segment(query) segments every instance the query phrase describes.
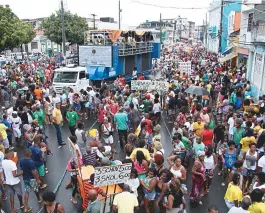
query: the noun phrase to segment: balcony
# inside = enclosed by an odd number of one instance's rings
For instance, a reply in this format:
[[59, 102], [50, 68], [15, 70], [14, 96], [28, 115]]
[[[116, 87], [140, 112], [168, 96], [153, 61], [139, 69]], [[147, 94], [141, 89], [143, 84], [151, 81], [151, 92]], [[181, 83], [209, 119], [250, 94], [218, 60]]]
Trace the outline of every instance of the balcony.
[[148, 53], [153, 51], [153, 43], [151, 42], [137, 42], [135, 46], [130, 45], [126, 44], [119, 44], [119, 56], [126, 56], [140, 54]]
[[265, 41], [265, 21], [257, 21], [253, 28], [252, 33], [252, 42], [257, 43], [264, 43]]

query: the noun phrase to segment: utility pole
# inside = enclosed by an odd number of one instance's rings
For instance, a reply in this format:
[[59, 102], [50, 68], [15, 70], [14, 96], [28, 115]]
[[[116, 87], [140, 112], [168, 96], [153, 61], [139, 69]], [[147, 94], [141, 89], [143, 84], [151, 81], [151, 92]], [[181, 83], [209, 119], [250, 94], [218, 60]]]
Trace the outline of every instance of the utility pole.
[[174, 18], [174, 23], [173, 36], [173, 45], [175, 42], [175, 38], [176, 24], [176, 20]]
[[223, 14], [224, 0], [221, 0], [221, 15], [220, 22], [219, 37], [219, 51], [218, 51], [220, 56], [221, 56], [222, 50], [222, 28]]
[[122, 8], [121, 10], [120, 0], [119, 1], [118, 5], [119, 15], [119, 31], [121, 28], [121, 16]]
[[65, 26], [64, 13], [64, 9], [63, 0], [61, 0], [61, 14], [62, 30], [62, 36], [63, 54], [65, 58], [66, 55], [66, 43], [65, 30]]
[[206, 18], [205, 31], [205, 35], [206, 33], [205, 38], [205, 47], [207, 48], [208, 39], [208, 35], [207, 30], [208, 32], [207, 28], [208, 30], [208, 25], [207, 21], [208, 23], [207, 18], [207, 12], [206, 14]]
[[160, 45], [162, 45], [162, 15], [160, 12]]
[[95, 31], [96, 27], [96, 19], [95, 21], [96, 14], [91, 14], [93, 17], [93, 28]]

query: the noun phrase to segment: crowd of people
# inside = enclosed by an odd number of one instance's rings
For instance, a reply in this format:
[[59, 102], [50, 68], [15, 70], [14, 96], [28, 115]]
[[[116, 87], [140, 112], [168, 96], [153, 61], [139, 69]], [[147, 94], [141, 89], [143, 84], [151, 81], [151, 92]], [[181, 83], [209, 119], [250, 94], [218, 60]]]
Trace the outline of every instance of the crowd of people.
[[[41, 190], [47, 188], [44, 177], [48, 173], [47, 162], [48, 156], [53, 154], [49, 147], [46, 131], [47, 126], [53, 125], [56, 131], [57, 141], [59, 150], [65, 145], [62, 135], [62, 126], [69, 127], [69, 137], [78, 155], [78, 166], [73, 156], [69, 161], [67, 169], [71, 178], [66, 188], [72, 187], [71, 202], [76, 206], [79, 189], [77, 178], [79, 165], [90, 165], [94, 167], [128, 164], [132, 166], [130, 178], [121, 185], [122, 192], [114, 197], [112, 211], [121, 213], [126, 212], [131, 213], [140, 209], [147, 213], [159, 212], [174, 213], [185, 213], [188, 205], [203, 205], [203, 199], [210, 192], [213, 178], [222, 177], [222, 186], [227, 188], [224, 198], [229, 213], [243, 212], [260, 213], [265, 211], [264, 197], [265, 189], [265, 130], [264, 116], [265, 110], [265, 96], [255, 100], [250, 83], [245, 79], [246, 66], [234, 67], [228, 62], [220, 64], [216, 54], [207, 52], [201, 44], [193, 45], [179, 42], [171, 50], [164, 48], [160, 59], [154, 60], [153, 67], [158, 76], [162, 74], [169, 85], [169, 89], [160, 93], [156, 91], [133, 91], [122, 76], [117, 78], [111, 87], [104, 81], [99, 89], [91, 86], [75, 92], [72, 88], [64, 88], [61, 94], [54, 92], [50, 86], [53, 76], [54, 65], [34, 62], [29, 64], [6, 65], [2, 69], [1, 92], [1, 100], [7, 108], [11, 98], [14, 104], [11, 116], [5, 108], [0, 129], [1, 201], [6, 200], [6, 194], [10, 195], [11, 213], [19, 211], [15, 208], [14, 197], [16, 193], [23, 212], [36, 212], [28, 205], [29, 193], [33, 191], [39, 204], [44, 201], [44, 212], [67, 213], [62, 204], [55, 201], [55, 194], [49, 190], [42, 194]], [[83, 212], [100, 213], [101, 203], [97, 196], [107, 197], [106, 191], [94, 186], [95, 175], [93, 173], [84, 184], [84, 196], [82, 200]], [[161, 125], [173, 126], [171, 134], [171, 141], [166, 141], [161, 135]], [[191, 73], [181, 72], [177, 63], [191, 61]], [[87, 120], [97, 120], [97, 128], [85, 130]], [[14, 151], [20, 148], [25, 149], [22, 159], [17, 160]], [[207, 208], [209, 213], [218, 213], [218, 205]], [[186, 181], [190, 175], [192, 180], [191, 190], [187, 190]], [[170, 153], [165, 153], [164, 145], [172, 146]], [[21, 188], [20, 176], [23, 176], [24, 193]], [[196, 88], [193, 93], [185, 91], [192, 87]], [[137, 78], [140, 82], [144, 77], [141, 73]], [[192, 166], [191, 172], [187, 171]]]

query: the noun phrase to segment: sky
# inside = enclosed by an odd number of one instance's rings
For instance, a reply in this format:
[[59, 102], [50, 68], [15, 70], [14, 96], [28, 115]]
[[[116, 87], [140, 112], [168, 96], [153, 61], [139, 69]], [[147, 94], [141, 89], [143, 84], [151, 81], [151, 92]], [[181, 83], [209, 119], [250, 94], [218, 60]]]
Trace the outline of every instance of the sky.
[[[131, 26], [137, 26], [141, 23], [147, 20], [152, 21], [158, 21], [159, 19], [160, 13], [162, 13], [162, 18], [168, 19], [178, 17], [179, 15], [184, 18], [188, 18], [189, 21], [194, 21], [196, 25], [202, 25], [206, 15], [211, 0], [137, 0], [141, 2], [167, 7], [198, 8], [206, 8], [204, 9], [168, 9], [157, 7], [143, 5], [135, 2], [136, 0], [121, 0], [121, 10], [122, 8], [121, 19], [122, 25]], [[73, 13], [77, 13], [79, 16], [86, 17], [92, 17], [91, 14], [96, 14], [97, 18], [102, 17], [114, 17], [115, 21], [118, 21], [118, 0], [63, 0], [65, 8]], [[21, 19], [26, 19], [46, 17], [58, 10], [60, 6], [60, 0], [0, 0], [0, 5], [9, 4], [14, 13]]]

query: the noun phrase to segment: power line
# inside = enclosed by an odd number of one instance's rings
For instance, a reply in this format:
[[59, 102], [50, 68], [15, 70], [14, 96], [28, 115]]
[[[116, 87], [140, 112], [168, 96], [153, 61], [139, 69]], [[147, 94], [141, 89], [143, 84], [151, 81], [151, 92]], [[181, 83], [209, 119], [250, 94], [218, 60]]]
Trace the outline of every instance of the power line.
[[147, 6], [158, 7], [158, 8], [169, 9], [199, 9], [197, 10], [202, 9], [208, 9], [208, 7], [181, 7], [167, 6], [159, 5], [148, 3], [143, 2], [136, 0], [131, 0], [132, 2], [140, 4]]

